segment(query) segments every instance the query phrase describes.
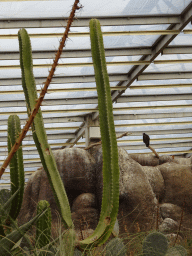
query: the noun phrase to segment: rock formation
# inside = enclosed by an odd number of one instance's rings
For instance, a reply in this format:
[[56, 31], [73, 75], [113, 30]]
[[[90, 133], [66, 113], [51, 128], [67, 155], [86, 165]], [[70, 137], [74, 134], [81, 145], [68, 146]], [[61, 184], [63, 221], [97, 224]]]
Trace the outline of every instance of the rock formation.
[[[178, 228], [182, 212], [184, 209], [183, 216], [182, 230], [186, 231], [188, 228], [192, 228], [192, 180], [191, 159], [174, 159], [170, 156], [160, 156], [159, 159], [151, 155], [129, 155], [123, 148], [119, 148], [119, 159], [120, 177], [119, 181], [120, 187], [120, 201], [118, 218], [120, 234], [127, 232], [131, 232], [146, 231], [155, 227], [158, 211], [159, 213], [159, 228], [165, 233], [174, 236], [173, 232]], [[69, 200], [71, 208], [73, 221], [79, 238], [82, 239], [86, 237], [83, 234], [91, 233], [97, 225], [102, 199], [102, 147], [100, 145], [86, 150], [75, 148], [65, 149], [53, 151], [61, 177], [63, 181]], [[39, 200], [47, 200], [50, 204], [52, 211], [52, 233], [55, 234], [56, 226], [58, 222], [58, 209], [44, 170], [40, 167], [30, 178], [25, 188], [23, 204], [18, 219], [19, 226], [20, 225], [31, 219], [36, 213], [36, 205]]]

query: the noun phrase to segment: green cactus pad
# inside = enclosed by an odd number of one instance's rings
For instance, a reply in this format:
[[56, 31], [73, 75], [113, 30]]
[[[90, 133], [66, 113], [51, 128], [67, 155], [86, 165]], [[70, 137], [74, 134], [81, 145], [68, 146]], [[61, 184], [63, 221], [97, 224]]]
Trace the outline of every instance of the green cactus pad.
[[127, 252], [125, 245], [123, 243], [122, 239], [118, 238], [114, 238], [107, 244], [106, 248], [106, 252], [105, 256], [126, 256], [126, 250]]
[[167, 239], [162, 233], [158, 232], [153, 232], [146, 236], [146, 237], [143, 242], [143, 256], [164, 256], [166, 253], [168, 249], [168, 243]]
[[83, 255], [81, 251], [77, 249], [75, 249], [74, 254], [73, 256], [79, 256]]
[[176, 245], [176, 246], [169, 248], [166, 254], [166, 256], [187, 256], [187, 251], [184, 247], [180, 245]]

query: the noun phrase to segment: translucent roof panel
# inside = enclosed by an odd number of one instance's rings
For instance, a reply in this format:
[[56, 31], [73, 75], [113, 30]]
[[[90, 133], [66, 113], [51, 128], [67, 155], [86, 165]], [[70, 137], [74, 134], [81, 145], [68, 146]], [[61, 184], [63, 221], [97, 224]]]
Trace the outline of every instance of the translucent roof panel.
[[[100, 16], [111, 15], [115, 16], [122, 15], [135, 15], [164, 14], [179, 14], [190, 2], [190, 0], [178, 1], [180, 0], [153, 0], [155, 1], [147, 0], [128, 0], [126, 1], [122, 0], [118, 1], [104, 0], [106, 1], [101, 0], [93, 1], [81, 0], [80, 2], [84, 8], [79, 13], [79, 15], [88, 16], [96, 16]], [[68, 16], [72, 5], [74, 1], [68, 0], [63, 1], [54, 1], [54, 3], [51, 1], [30, 1], [23, 3], [23, 1], [19, 2], [5, 2], [1, 3], [2, 18], [17, 18], [52, 17], [57, 17]]]

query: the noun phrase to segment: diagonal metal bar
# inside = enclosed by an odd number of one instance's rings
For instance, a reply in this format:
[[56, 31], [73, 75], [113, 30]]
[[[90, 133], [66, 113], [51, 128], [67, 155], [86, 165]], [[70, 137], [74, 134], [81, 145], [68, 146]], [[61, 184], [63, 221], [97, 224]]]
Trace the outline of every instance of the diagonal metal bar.
[[[155, 60], [158, 55], [162, 53], [165, 48], [172, 42], [177, 35], [178, 34], [170, 34], [168, 35], [164, 35], [159, 37], [153, 45], [151, 54], [147, 55], [143, 55], [140, 60], [150, 61], [151, 63]], [[190, 3], [181, 14], [180, 17], [180, 23], [170, 25], [167, 30], [174, 30], [181, 31], [191, 22], [192, 18], [192, 3]], [[138, 76], [142, 74], [149, 65], [136, 65], [128, 72], [127, 76], [127, 80], [119, 82], [117, 86], [125, 86], [128, 88], [137, 78], [138, 80]], [[112, 94], [112, 101], [114, 102], [125, 92], [123, 91], [113, 91]], [[92, 114], [92, 120], [98, 119], [98, 111], [96, 114], [96, 112]], [[74, 144], [78, 141], [79, 137], [77, 136], [76, 135], [76, 139], [72, 139]], [[78, 133], [82, 134], [82, 128], [78, 128]], [[84, 126], [85, 128], [86, 124], [85, 122]], [[67, 142], [71, 142], [70, 140]]]

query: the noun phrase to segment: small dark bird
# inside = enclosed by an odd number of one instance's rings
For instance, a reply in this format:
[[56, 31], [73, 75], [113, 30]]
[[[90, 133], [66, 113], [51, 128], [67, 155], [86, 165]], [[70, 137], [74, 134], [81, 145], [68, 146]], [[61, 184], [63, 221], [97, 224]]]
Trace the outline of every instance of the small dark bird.
[[149, 147], [150, 141], [150, 139], [149, 135], [148, 135], [145, 133], [143, 133], [143, 142], [145, 143], [146, 147]]

